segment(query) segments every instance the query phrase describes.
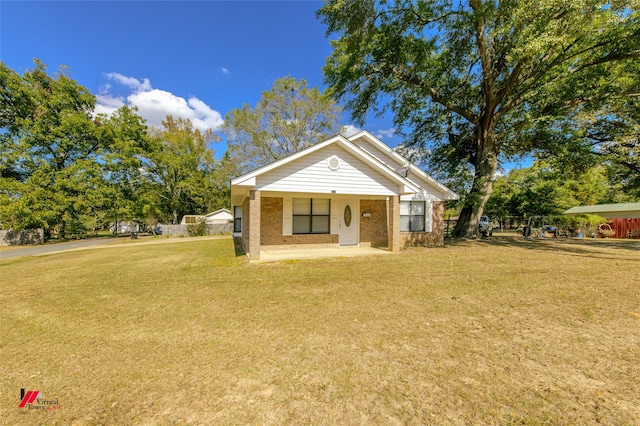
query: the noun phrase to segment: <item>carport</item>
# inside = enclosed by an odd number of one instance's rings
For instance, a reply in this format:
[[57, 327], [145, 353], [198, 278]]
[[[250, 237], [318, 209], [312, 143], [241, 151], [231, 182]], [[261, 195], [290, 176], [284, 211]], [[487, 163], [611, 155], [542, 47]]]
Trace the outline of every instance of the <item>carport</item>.
[[571, 216], [586, 214], [591, 214], [600, 216], [604, 218], [608, 219], [608, 223], [615, 232], [615, 235], [611, 238], [640, 238], [640, 201], [633, 203], [601, 204], [598, 205], [582, 206], [573, 207], [563, 213]]

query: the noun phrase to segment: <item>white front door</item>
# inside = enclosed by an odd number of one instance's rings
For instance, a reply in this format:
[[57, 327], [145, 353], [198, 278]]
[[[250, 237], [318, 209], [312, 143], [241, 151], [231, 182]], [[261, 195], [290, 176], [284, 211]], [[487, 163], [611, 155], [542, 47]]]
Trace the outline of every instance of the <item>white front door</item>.
[[340, 225], [339, 232], [339, 245], [341, 246], [358, 245], [359, 214], [359, 204], [358, 200], [340, 200], [340, 212], [339, 221]]

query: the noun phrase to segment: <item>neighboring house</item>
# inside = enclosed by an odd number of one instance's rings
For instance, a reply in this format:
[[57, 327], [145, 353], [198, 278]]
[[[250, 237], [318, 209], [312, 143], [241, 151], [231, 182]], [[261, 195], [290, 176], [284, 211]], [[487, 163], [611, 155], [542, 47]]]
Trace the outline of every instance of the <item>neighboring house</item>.
[[217, 224], [224, 224], [229, 223], [233, 221], [233, 216], [228, 209], [220, 209], [214, 212], [210, 213], [206, 215], [186, 215], [182, 217], [181, 223], [182, 225], [191, 224], [196, 224], [205, 221], [208, 225]]
[[564, 212], [564, 214], [572, 216], [576, 215], [587, 214], [597, 215], [609, 220], [609, 224], [615, 232], [614, 238], [640, 238], [640, 201], [633, 203], [601, 204], [600, 205], [580, 206], [574, 207]]
[[231, 202], [234, 215], [234, 235], [240, 237], [249, 259], [259, 259], [261, 250], [319, 247], [362, 246], [385, 247], [392, 253], [407, 245], [444, 245], [444, 201], [458, 199], [458, 195], [409, 162], [366, 130], [349, 137], [338, 135], [241, 176], [231, 180]]

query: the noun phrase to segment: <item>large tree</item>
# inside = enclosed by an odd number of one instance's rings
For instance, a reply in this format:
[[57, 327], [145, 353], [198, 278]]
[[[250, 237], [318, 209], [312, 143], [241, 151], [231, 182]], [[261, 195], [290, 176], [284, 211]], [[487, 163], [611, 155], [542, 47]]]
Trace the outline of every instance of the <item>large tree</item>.
[[594, 111], [607, 104], [638, 92], [638, 57], [640, 53], [640, 24], [637, 0], [610, 1], [588, 0], [572, 1], [540, 0], [396, 1], [365, 1], [329, 0], [318, 14], [328, 26], [328, 35], [338, 35], [324, 70], [331, 94], [345, 101], [357, 123], [361, 123], [370, 111], [392, 110], [397, 127], [405, 131], [407, 146], [430, 146], [434, 153], [444, 154], [454, 166], [466, 165], [471, 177], [455, 236], [477, 235], [477, 222], [492, 191], [492, 180], [501, 160], [534, 151], [542, 141], [531, 139], [531, 129], [557, 126], [557, 119], [582, 111]]
[[146, 176], [150, 183], [150, 190], [157, 195], [157, 199], [161, 204], [161, 208], [156, 210], [164, 210], [169, 212], [172, 223], [178, 223], [179, 215], [197, 213], [204, 214], [209, 206], [209, 190], [213, 186], [210, 181], [216, 166], [213, 149], [209, 145], [219, 139], [210, 129], [204, 132], [194, 128], [190, 120], [168, 116], [163, 122], [163, 129], [152, 129], [151, 136], [151, 148], [145, 168]]
[[[105, 199], [104, 195], [108, 189], [107, 176], [104, 167], [106, 163], [105, 155], [114, 150], [119, 130], [115, 126], [117, 119], [111, 121], [94, 115], [95, 97], [86, 89], [70, 77], [67, 69], [61, 68], [52, 76], [48, 75], [46, 65], [35, 59], [35, 66], [21, 76], [0, 62], [0, 150], [2, 154], [0, 162], [0, 220], [3, 226], [18, 229], [33, 227], [41, 227], [48, 231], [57, 227], [60, 237], [65, 238], [69, 225], [73, 234], [82, 233], [86, 217], [92, 215]], [[138, 117], [125, 110], [117, 112], [116, 117], [130, 117], [123, 126], [133, 121], [140, 122]]]
[[269, 91], [264, 91], [261, 98], [254, 108], [247, 104], [226, 114], [223, 130], [227, 137], [230, 156], [238, 165], [239, 172], [243, 173], [298, 151], [337, 133], [340, 129], [339, 123], [340, 109], [334, 101], [320, 92], [317, 87], [310, 88], [304, 79], [300, 80], [287, 76], [276, 80]]

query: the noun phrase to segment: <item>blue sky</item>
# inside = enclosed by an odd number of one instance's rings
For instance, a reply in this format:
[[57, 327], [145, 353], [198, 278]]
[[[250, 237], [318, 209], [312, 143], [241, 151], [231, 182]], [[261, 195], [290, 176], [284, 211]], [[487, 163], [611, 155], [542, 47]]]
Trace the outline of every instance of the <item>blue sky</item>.
[[[325, 27], [314, 14], [323, 4], [319, 1], [29, 1], [13, 1], [1, 0], [0, 5], [0, 60], [20, 74], [33, 66], [33, 58], [42, 59], [52, 73], [61, 65], [69, 66], [74, 79], [98, 96], [98, 111], [108, 112], [125, 103], [136, 104], [149, 124], [159, 125], [166, 114], [181, 115], [189, 118], [200, 128], [220, 126], [226, 113], [247, 103], [254, 106], [264, 90], [269, 90], [276, 78], [289, 75], [324, 89], [322, 67], [331, 50]], [[380, 137], [392, 147], [401, 141], [393, 136], [391, 119], [371, 117], [363, 127]], [[219, 156], [224, 152], [224, 141], [214, 147]], [[342, 125], [350, 125], [349, 115], [345, 112]]]

